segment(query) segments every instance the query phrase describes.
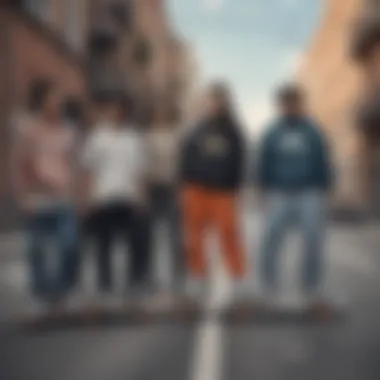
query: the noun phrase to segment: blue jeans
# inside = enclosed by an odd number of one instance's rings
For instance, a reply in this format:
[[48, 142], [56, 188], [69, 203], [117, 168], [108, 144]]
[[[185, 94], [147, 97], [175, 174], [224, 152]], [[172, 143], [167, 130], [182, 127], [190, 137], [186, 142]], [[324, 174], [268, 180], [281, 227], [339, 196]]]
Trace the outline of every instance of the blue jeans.
[[288, 227], [295, 222], [303, 236], [304, 248], [304, 253], [302, 269], [302, 283], [304, 292], [311, 292], [316, 291], [321, 282], [324, 238], [326, 215], [325, 206], [325, 198], [322, 193], [315, 191], [307, 191], [290, 194], [284, 193], [274, 193], [269, 196], [269, 207], [262, 249], [261, 266], [261, 273], [263, 285], [269, 289], [275, 289], [277, 286], [278, 253], [283, 241], [284, 236]]
[[[28, 216], [28, 238], [27, 255], [29, 264], [32, 293], [38, 298], [47, 302], [53, 302], [59, 299], [65, 295], [75, 286], [78, 275], [79, 260], [77, 219], [74, 211], [69, 207], [58, 207], [37, 211]], [[56, 251], [55, 257], [49, 250], [47, 246], [48, 242], [52, 242]], [[54, 265], [49, 265], [52, 257], [56, 258]]]

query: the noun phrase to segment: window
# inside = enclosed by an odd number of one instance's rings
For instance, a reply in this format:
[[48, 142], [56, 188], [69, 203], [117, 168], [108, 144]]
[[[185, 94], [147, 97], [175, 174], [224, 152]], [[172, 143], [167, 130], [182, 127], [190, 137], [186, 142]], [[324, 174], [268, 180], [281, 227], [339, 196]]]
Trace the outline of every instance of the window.
[[64, 26], [65, 30], [64, 31], [66, 39], [69, 45], [74, 49], [79, 50], [82, 46], [84, 34], [84, 10], [85, 2], [82, 0], [64, 0]]
[[153, 48], [149, 40], [143, 36], [141, 36], [137, 38], [135, 45], [133, 54], [134, 56], [134, 60], [140, 67], [144, 67], [148, 66], [151, 62], [153, 57]]
[[46, 20], [48, 16], [50, 5], [50, 1], [48, 0], [24, 0], [24, 8], [30, 12], [30, 13], [39, 18], [42, 19]]
[[127, 30], [131, 30], [132, 26], [133, 18], [133, 7], [131, 1], [119, 0], [114, 1], [109, 4], [109, 14], [112, 20], [119, 26]]

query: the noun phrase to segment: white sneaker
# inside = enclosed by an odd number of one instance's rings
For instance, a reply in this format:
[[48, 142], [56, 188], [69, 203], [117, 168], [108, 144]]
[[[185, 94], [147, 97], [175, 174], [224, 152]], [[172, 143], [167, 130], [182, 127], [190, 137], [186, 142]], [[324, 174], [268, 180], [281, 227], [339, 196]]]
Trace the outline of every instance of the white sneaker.
[[324, 303], [327, 301], [327, 297], [321, 289], [319, 289], [312, 291], [308, 291], [301, 293], [301, 300], [303, 307], [307, 308], [308, 307], [313, 304]]
[[246, 280], [244, 279], [238, 279], [233, 282], [232, 289], [232, 295], [233, 301], [247, 301], [252, 300], [253, 296], [253, 292], [251, 284]]
[[204, 296], [205, 289], [204, 286], [204, 279], [202, 278], [190, 277], [192, 278], [189, 278], [186, 284], [186, 293], [189, 297], [194, 298], [200, 298]]
[[41, 318], [47, 314], [48, 310], [48, 309], [47, 305], [43, 302], [36, 300], [34, 300], [28, 307], [25, 313], [25, 317], [28, 319], [36, 320], [35, 319]]
[[277, 290], [267, 289], [266, 289], [261, 292], [260, 297], [260, 302], [264, 307], [275, 308], [281, 307], [283, 303], [283, 299], [280, 296]]
[[67, 300], [67, 308], [69, 312], [78, 312], [82, 310], [86, 306], [86, 302], [85, 297], [81, 294], [70, 294]]
[[105, 310], [106, 311], [114, 311], [122, 306], [122, 300], [114, 294], [110, 293], [101, 293], [97, 298], [97, 303], [98, 307]]

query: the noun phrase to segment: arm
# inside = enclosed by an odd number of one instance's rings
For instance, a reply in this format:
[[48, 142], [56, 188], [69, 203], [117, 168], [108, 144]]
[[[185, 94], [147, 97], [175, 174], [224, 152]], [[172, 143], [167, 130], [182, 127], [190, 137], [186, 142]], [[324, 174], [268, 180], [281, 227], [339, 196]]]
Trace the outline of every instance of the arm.
[[239, 127], [234, 127], [234, 153], [235, 175], [234, 181], [235, 183], [235, 187], [238, 188], [241, 186], [245, 179], [246, 167], [246, 156], [247, 156], [246, 152], [245, 141], [244, 136]]
[[332, 188], [333, 184], [333, 167], [331, 158], [331, 154], [328, 142], [322, 131], [318, 126], [314, 126], [315, 134], [316, 134], [317, 152], [318, 171], [321, 187], [323, 190], [328, 191]]
[[191, 166], [193, 154], [193, 146], [195, 138], [196, 131], [197, 129], [185, 133], [180, 137], [179, 146], [179, 150], [178, 159], [179, 163], [178, 176], [180, 181], [186, 178], [186, 174], [191, 170]]
[[140, 167], [141, 175], [141, 185], [143, 194], [145, 194], [145, 201], [147, 201], [149, 188], [149, 184], [151, 183], [152, 173], [154, 169], [154, 158], [152, 157], [152, 153], [150, 144], [146, 135], [142, 134], [140, 137], [141, 155], [141, 163]]
[[257, 160], [257, 164], [251, 166], [254, 168], [254, 172], [252, 176], [256, 182], [259, 189], [262, 190], [267, 190], [270, 186], [270, 172], [271, 150], [271, 130], [265, 134], [260, 143], [258, 149]]
[[78, 153], [78, 168], [77, 172], [78, 176], [77, 189], [77, 197], [78, 205], [81, 210], [85, 209], [89, 199], [91, 195], [91, 191], [93, 186], [93, 170], [96, 163], [96, 140], [94, 135], [92, 135], [83, 142], [80, 147]]
[[12, 145], [10, 161], [11, 181], [16, 200], [22, 204], [29, 190], [29, 183], [31, 179], [29, 176], [33, 175], [33, 165], [30, 161], [29, 152], [30, 146], [32, 142], [30, 137], [29, 125], [24, 128], [16, 130], [12, 140]]

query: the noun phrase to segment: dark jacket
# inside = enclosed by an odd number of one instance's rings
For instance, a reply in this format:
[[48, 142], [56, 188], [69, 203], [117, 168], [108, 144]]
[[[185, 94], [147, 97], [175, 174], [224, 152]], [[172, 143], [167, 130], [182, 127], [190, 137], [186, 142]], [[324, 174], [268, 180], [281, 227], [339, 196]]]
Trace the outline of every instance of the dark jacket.
[[257, 176], [258, 186], [267, 190], [294, 190], [317, 189], [326, 190], [331, 186], [332, 180], [332, 171], [328, 148], [326, 142], [322, 133], [313, 121], [305, 117], [298, 117], [296, 118], [281, 118], [272, 125], [264, 137], [260, 150], [258, 162], [258, 174]]
[[240, 185], [243, 177], [244, 146], [243, 137], [240, 130], [232, 118], [226, 116], [218, 119], [209, 119], [201, 121], [189, 135], [185, 141], [182, 148], [181, 171], [182, 182], [198, 185], [213, 189], [229, 191], [236, 191]]

